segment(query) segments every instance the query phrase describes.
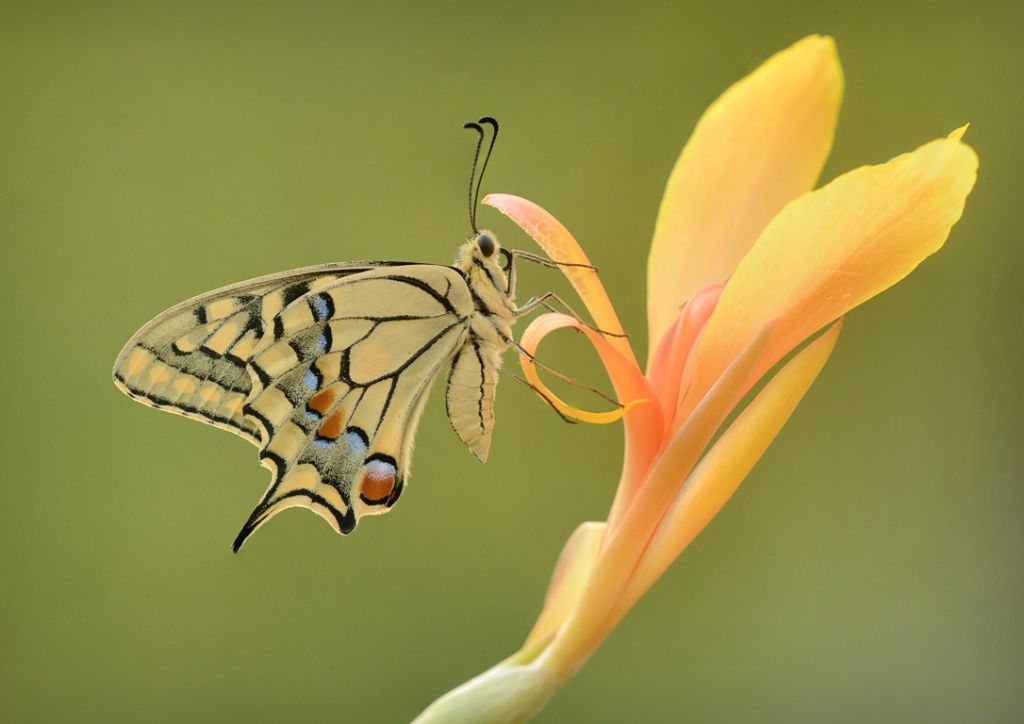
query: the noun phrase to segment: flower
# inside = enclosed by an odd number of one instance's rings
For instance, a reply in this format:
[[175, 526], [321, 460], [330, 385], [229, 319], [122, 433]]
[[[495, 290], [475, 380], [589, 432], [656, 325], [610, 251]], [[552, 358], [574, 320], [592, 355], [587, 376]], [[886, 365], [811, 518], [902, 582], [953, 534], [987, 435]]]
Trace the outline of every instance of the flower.
[[[966, 127], [877, 166], [865, 166], [842, 175], [817, 190], [812, 190], [831, 146], [842, 92], [842, 74], [832, 39], [813, 35], [780, 52], [725, 92], [704, 114], [672, 171], [659, 212], [648, 262], [648, 351], [646, 372], [642, 370], [626, 337], [603, 334], [571, 316], [550, 313], [536, 319], [523, 334], [522, 346], [532, 354], [546, 334], [570, 326], [584, 333], [598, 352], [619, 398], [631, 402], [623, 410], [626, 444], [620, 482], [606, 521], [582, 523], [567, 542], [557, 563], [541, 615], [518, 653], [433, 703], [418, 721], [519, 721], [531, 717], [584, 663], [628, 611], [728, 500], [782, 427], [831, 354], [846, 312], [897, 282], [943, 245], [975, 182], [978, 157], [961, 139]], [[554, 259], [588, 265], [588, 258], [566, 228], [538, 205], [513, 195], [490, 195], [483, 201], [509, 216]], [[595, 271], [579, 266], [564, 269], [600, 331], [622, 333], [618, 317]], [[524, 372], [564, 414], [588, 420], [588, 414], [563, 403], [546, 390], [527, 356], [520, 357]], [[759, 382], [764, 385], [737, 415], [738, 405]]]

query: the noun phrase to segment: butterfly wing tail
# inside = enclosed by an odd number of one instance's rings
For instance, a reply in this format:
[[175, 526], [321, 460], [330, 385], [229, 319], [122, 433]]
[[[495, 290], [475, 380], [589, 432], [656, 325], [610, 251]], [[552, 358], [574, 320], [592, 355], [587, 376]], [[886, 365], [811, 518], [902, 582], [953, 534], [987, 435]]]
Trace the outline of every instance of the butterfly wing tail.
[[347, 512], [343, 513], [323, 498], [312, 491], [300, 491], [291, 496], [273, 500], [261, 500], [241, 529], [232, 543], [232, 550], [237, 553], [253, 533], [257, 531], [262, 525], [279, 512], [292, 507], [305, 507], [320, 516], [339, 534], [346, 535], [355, 528], [356, 520], [350, 507]]

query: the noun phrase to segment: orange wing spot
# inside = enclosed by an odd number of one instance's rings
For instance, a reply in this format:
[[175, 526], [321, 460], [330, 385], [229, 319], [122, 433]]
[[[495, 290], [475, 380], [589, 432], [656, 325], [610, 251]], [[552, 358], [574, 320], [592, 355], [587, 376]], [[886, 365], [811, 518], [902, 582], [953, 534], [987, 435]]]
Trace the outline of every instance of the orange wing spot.
[[152, 382], [158, 384], [168, 381], [171, 377], [171, 370], [166, 366], [161, 364], [160, 366], [154, 366], [149, 369], [149, 377]]
[[380, 454], [374, 454], [366, 462], [360, 488], [360, 498], [369, 505], [381, 505], [389, 502], [396, 482], [397, 472], [393, 460], [388, 456]]
[[129, 375], [133, 375], [137, 374], [149, 363], [153, 356], [145, 348], [137, 347], [132, 350], [127, 359], [127, 371]]
[[317, 432], [318, 437], [329, 440], [334, 440], [338, 438], [342, 431], [343, 416], [341, 410], [336, 410], [333, 414], [324, 421]]
[[[334, 389], [330, 388], [326, 388], [312, 397], [307, 404], [308, 409], [322, 415], [326, 414], [334, 403], [336, 398], [336, 393]], [[337, 417], [337, 414], [331, 418]], [[333, 437], [337, 437], [336, 433]]]
[[218, 403], [221, 399], [223, 395], [221, 389], [217, 387], [214, 383], [208, 382], [200, 389], [198, 394], [201, 401], [206, 404], [213, 403]]
[[391, 476], [382, 478], [373, 476], [369, 473], [365, 473], [363, 477], [361, 485], [361, 494], [366, 501], [376, 503], [382, 503], [389, 499], [395, 482], [395, 476]]
[[173, 386], [174, 390], [184, 395], [189, 395], [194, 393], [197, 388], [195, 379], [189, 376], [181, 376], [174, 381]]

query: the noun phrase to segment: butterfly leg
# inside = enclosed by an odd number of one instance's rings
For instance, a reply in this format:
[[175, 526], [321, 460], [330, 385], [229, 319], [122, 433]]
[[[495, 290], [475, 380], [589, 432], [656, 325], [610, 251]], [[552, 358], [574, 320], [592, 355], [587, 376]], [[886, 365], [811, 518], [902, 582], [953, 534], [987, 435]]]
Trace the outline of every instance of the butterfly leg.
[[555, 261], [539, 255], [519, 250], [502, 249], [502, 253], [508, 258], [508, 264], [506, 270], [508, 277], [508, 282], [506, 292], [509, 296], [513, 296], [516, 288], [516, 268], [515, 261], [520, 258], [550, 268], [561, 268], [566, 267], [587, 269], [597, 273], [599, 268], [588, 264]]
[[571, 267], [588, 269], [597, 273], [599, 269], [595, 266], [588, 264], [573, 262], [563, 262], [557, 261], [532, 253], [519, 250], [510, 250], [509, 253], [513, 259], [520, 258], [551, 268]]
[[617, 400], [607, 395], [600, 390], [565, 374], [541, 362], [532, 354], [516, 341], [511, 340], [509, 344], [531, 361], [531, 363], [560, 380], [574, 386], [576, 386], [600, 397], [610, 403], [621, 408], [623, 405]]
[[557, 413], [562, 420], [570, 424], [578, 424], [579, 420], [575, 418], [568, 416], [562, 412], [548, 396], [539, 388], [524, 378], [506, 370], [502, 369], [501, 373], [515, 380], [529, 388], [535, 393]]
[[598, 328], [584, 321], [576, 311], [555, 292], [548, 292], [540, 296], [532, 298], [516, 309], [515, 314], [517, 318], [525, 315], [541, 307], [553, 312], [559, 312], [549, 303], [553, 301], [559, 303], [567, 313], [582, 325], [602, 335], [623, 338], [628, 338], [628, 334], [612, 332]]

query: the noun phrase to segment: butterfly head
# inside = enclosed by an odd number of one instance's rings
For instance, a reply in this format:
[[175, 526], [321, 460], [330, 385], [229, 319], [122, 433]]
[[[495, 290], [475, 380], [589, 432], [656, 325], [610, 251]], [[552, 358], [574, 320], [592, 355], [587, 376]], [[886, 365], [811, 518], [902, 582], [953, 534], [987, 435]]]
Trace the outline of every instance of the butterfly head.
[[481, 229], [471, 236], [467, 240], [459, 249], [456, 259], [456, 265], [464, 272], [469, 272], [474, 266], [478, 268], [482, 266], [492, 271], [503, 273], [507, 270], [509, 255], [501, 246], [496, 236], [491, 230]]
[[487, 258], [492, 257], [499, 248], [496, 240], [491, 232], [485, 231], [481, 231], [476, 236], [474, 240], [477, 250], [482, 257]]
[[511, 257], [507, 251], [502, 248], [494, 233], [486, 229], [481, 229], [468, 239], [459, 249], [456, 260], [456, 265], [469, 280], [479, 277], [481, 281], [487, 281], [495, 287], [508, 291], [507, 274]]

